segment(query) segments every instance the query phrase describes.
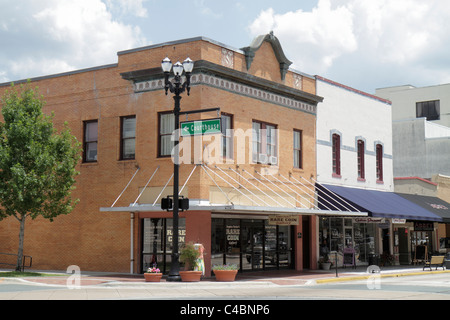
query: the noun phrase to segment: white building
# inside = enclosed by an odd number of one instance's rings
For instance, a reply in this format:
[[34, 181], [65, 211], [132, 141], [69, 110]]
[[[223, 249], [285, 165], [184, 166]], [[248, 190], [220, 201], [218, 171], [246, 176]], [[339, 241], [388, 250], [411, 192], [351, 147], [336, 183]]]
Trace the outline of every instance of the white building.
[[450, 84], [439, 85], [419, 88], [410, 85], [390, 87], [376, 90], [376, 95], [392, 101], [394, 173], [394, 177], [418, 177], [426, 179], [431, 179], [433, 175], [438, 174], [450, 175], [450, 164], [448, 160], [450, 156]]
[[[321, 77], [316, 77], [317, 94], [325, 98], [319, 106], [317, 116], [317, 171], [318, 181], [322, 183], [384, 191], [393, 191], [393, 184], [392, 129], [391, 106], [389, 101], [348, 87]], [[340, 149], [339, 155], [335, 152], [334, 156], [340, 158], [340, 163], [333, 163], [333, 137], [339, 137]], [[382, 158], [382, 162], [377, 168], [377, 146]]]
[[434, 86], [422, 87], [416, 87], [409, 85], [389, 87], [376, 90], [376, 95], [392, 102], [392, 116], [393, 120], [399, 120], [415, 118], [426, 118], [428, 121], [445, 126], [450, 127], [450, 84], [443, 84]]
[[[391, 101], [365, 93], [316, 75], [316, 93], [324, 98], [317, 111], [317, 186], [320, 204], [343, 210], [355, 210], [368, 213], [368, 217], [354, 218], [337, 218], [321, 217], [319, 223], [319, 234], [320, 254], [324, 255], [328, 250], [338, 252], [341, 259], [338, 264], [347, 264], [352, 260], [344, 257], [346, 251], [354, 254], [354, 264], [359, 265], [375, 264], [379, 261], [383, 263], [409, 263], [411, 259], [411, 246], [399, 247], [399, 239], [407, 243], [408, 233], [398, 234], [399, 229], [413, 228], [413, 221], [440, 221], [439, 217], [394, 193], [392, 126]], [[394, 234], [399, 236], [394, 238]]]

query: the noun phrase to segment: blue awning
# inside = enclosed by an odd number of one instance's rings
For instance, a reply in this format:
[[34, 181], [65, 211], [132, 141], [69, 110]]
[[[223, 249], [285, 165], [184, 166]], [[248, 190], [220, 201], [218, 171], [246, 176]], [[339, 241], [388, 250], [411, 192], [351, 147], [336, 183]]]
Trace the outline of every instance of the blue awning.
[[[438, 216], [430, 211], [392, 192], [388, 192], [355, 188], [349, 187], [337, 186], [325, 184], [318, 184], [317, 187], [320, 196], [337, 207], [344, 210], [350, 206], [357, 208], [362, 211], [367, 211], [371, 217], [395, 218], [413, 220], [435, 221], [442, 222], [442, 217]], [[324, 202], [319, 200], [319, 207], [322, 207]]]

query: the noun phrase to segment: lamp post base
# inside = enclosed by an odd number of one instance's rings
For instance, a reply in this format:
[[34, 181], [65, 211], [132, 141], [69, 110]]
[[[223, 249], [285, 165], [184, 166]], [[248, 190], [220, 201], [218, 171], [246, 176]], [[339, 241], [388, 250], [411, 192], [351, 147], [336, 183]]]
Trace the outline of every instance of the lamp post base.
[[169, 275], [166, 280], [168, 282], [181, 282], [181, 276], [179, 275]]

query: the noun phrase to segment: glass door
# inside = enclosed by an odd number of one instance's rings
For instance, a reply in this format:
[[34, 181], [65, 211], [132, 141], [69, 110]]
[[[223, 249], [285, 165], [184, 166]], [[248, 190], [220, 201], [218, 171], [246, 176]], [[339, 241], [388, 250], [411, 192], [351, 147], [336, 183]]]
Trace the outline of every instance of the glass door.
[[265, 268], [276, 268], [278, 264], [279, 257], [278, 250], [277, 227], [277, 226], [273, 225], [270, 225], [266, 224], [265, 227]]
[[242, 266], [241, 266], [243, 270], [251, 270], [255, 271], [263, 269], [263, 258], [265, 251], [264, 245], [263, 222], [262, 220], [242, 220], [241, 226], [242, 246]]
[[291, 226], [279, 226], [277, 234], [278, 234], [278, 253], [277, 257], [278, 263], [277, 268], [293, 268], [293, 243], [292, 234], [293, 234]]

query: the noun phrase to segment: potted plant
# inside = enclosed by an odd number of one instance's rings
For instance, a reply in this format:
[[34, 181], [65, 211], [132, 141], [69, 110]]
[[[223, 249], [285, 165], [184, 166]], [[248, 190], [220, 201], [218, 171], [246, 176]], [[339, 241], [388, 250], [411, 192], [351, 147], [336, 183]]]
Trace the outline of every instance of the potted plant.
[[390, 254], [387, 252], [383, 252], [383, 253], [380, 258], [381, 258], [381, 265], [383, 266], [387, 266], [394, 265], [394, 256]]
[[146, 273], [144, 273], [144, 277], [146, 282], [158, 282], [160, 281], [162, 277], [162, 273], [161, 273], [159, 268], [156, 267], [156, 265], [152, 266], [154, 267], [148, 268], [148, 269]]
[[185, 269], [184, 271], [180, 271], [181, 280], [185, 282], [193, 282], [200, 281], [203, 271], [194, 271], [197, 264], [197, 260], [201, 255], [199, 251], [195, 247], [193, 243], [188, 243], [183, 246], [180, 252], [180, 262], [184, 263]]
[[218, 265], [214, 265], [212, 269], [215, 275], [217, 281], [221, 281], [225, 282], [234, 281], [238, 271], [238, 266], [235, 264], [220, 264]]
[[324, 254], [319, 260], [319, 265], [321, 269], [326, 270], [330, 270], [332, 263], [329, 258], [328, 255], [329, 254]]

